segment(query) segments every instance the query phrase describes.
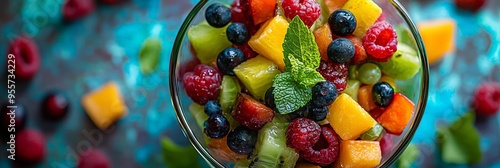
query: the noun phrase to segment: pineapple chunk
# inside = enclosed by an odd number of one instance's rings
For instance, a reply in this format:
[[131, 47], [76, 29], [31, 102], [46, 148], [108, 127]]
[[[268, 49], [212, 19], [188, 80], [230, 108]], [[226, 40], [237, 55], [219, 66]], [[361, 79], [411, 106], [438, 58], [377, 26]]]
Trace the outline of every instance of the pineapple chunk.
[[338, 161], [339, 163], [339, 167], [347, 168], [352, 167], [376, 167], [380, 162], [382, 157], [381, 154], [381, 149], [378, 141], [374, 141], [352, 140], [343, 140], [340, 144], [340, 149]]
[[339, 136], [344, 140], [350, 140], [357, 139], [360, 135], [374, 126], [377, 122], [354, 100], [349, 96], [343, 92], [329, 107], [329, 113], [326, 118], [329, 122], [332, 127]]
[[357, 25], [355, 30], [353, 34], [357, 37], [359, 38], [363, 38], [369, 28], [374, 24], [381, 14], [382, 10], [376, 3], [371, 0], [348, 0], [345, 5], [341, 8], [348, 10], [353, 13], [356, 19]]
[[98, 89], [92, 92], [85, 95], [82, 99], [82, 104], [85, 110], [89, 116], [96, 126], [102, 130], [106, 129], [117, 120], [124, 116], [127, 112], [127, 108], [124, 103], [117, 84], [113, 82], [109, 82]]
[[285, 64], [284, 62], [283, 47], [282, 47], [289, 23], [283, 16], [278, 15], [272, 19], [266, 22], [258, 31], [254, 36], [252, 36], [248, 43], [251, 48], [262, 56], [274, 62], [282, 72], [284, 69]]
[[233, 70], [238, 78], [249, 91], [253, 96], [256, 99], [264, 100], [265, 92], [272, 86], [275, 76], [280, 73], [276, 65], [271, 61], [261, 56], [256, 56], [258, 57], [253, 58], [242, 63], [236, 67]]

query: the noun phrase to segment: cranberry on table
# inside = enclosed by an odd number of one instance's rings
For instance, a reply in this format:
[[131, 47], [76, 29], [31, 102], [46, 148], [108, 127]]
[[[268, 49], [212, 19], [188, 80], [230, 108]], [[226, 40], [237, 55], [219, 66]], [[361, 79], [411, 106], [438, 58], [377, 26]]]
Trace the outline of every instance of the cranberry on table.
[[101, 0], [101, 2], [108, 4], [114, 4], [119, 3], [125, 0]]
[[24, 129], [24, 130], [18, 133], [15, 138], [16, 142], [16, 161], [27, 164], [37, 163], [41, 161], [45, 158], [46, 152], [46, 141], [44, 135], [38, 131], [33, 129]]
[[104, 153], [97, 149], [90, 149], [81, 155], [79, 159], [77, 164], [77, 168], [110, 168], [111, 166], [110, 162], [108, 158]]
[[460, 8], [467, 10], [469, 10], [475, 12], [482, 8], [486, 2], [486, 0], [455, 0], [455, 5]]
[[68, 99], [64, 94], [57, 92], [52, 92], [47, 95], [43, 100], [41, 109], [44, 117], [51, 120], [60, 120], [66, 116], [69, 110], [69, 105], [70, 103]]
[[[11, 61], [7, 61], [7, 65], [15, 65], [15, 72], [14, 70], [15, 79], [28, 80], [32, 78], [37, 72], [40, 66], [39, 50], [35, 42], [32, 41], [32, 39], [24, 37], [16, 37], [12, 42], [8, 50], [8, 54], [12, 54], [15, 58], [7, 57], [7, 60], [13, 60]], [[12, 79], [14, 78], [9, 78]]]
[[62, 11], [63, 19], [67, 21], [74, 21], [88, 15], [94, 11], [95, 5], [94, 0], [65, 0], [65, 1], [62, 7]]
[[490, 82], [488, 83], [484, 83], [477, 88], [474, 94], [472, 105], [472, 107], [476, 113], [477, 114], [484, 117], [493, 115], [497, 114], [500, 108], [500, 83]]
[[[2, 108], [2, 132], [5, 132], [9, 137], [10, 135], [8, 134], [20, 132], [23, 128], [24, 128], [27, 121], [27, 114], [26, 109], [23, 105], [19, 104], [15, 105], [11, 105], [7, 103], [6, 103], [4, 104], [3, 104], [1, 108]], [[18, 106], [15, 108], [9, 108], [9, 106]]]

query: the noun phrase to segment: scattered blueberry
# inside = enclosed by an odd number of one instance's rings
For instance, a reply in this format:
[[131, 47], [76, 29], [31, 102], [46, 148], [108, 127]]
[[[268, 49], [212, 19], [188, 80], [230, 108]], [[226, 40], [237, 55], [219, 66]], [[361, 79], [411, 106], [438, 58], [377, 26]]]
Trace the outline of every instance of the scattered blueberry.
[[243, 45], [248, 40], [250, 36], [248, 31], [245, 25], [241, 23], [235, 22], [237, 23], [233, 23], [228, 26], [226, 31], [226, 35], [229, 41], [237, 45]]
[[308, 116], [309, 112], [309, 107], [310, 105], [308, 104], [291, 113], [287, 114], [288, 117], [290, 121], [292, 121], [297, 118], [304, 118]]
[[[8, 103], [4, 103], [2, 106], [2, 117], [1, 124], [2, 132], [5, 132], [6, 134], [7, 135], [11, 133], [15, 133], [20, 132], [24, 128], [27, 121], [27, 115], [28, 115], [25, 107], [21, 104], [12, 105]], [[15, 108], [9, 108], [9, 106], [18, 106]], [[9, 127], [10, 124], [13, 127]]]
[[227, 25], [231, 20], [231, 13], [230, 9], [222, 4], [218, 3], [214, 3], [207, 8], [205, 12], [205, 18], [209, 24], [210, 25], [217, 28], [221, 28]]
[[320, 107], [327, 106], [333, 103], [333, 101], [337, 98], [338, 94], [336, 86], [331, 82], [327, 80], [327, 81], [322, 82], [318, 82], [312, 89], [312, 103], [317, 106]]
[[327, 54], [331, 61], [335, 62], [336, 63], [346, 63], [350, 61], [353, 57], [355, 53], [355, 48], [352, 42], [349, 40], [345, 38], [340, 38], [333, 40], [329, 45], [327, 49]]
[[217, 58], [217, 66], [222, 73], [226, 75], [236, 76], [235, 75], [233, 69], [244, 61], [244, 53], [239, 49], [231, 47], [225, 49], [220, 53], [219, 54]]
[[345, 36], [353, 33], [356, 27], [356, 19], [355, 17], [350, 11], [346, 10], [336, 10], [336, 11], [332, 13], [329, 17], [328, 22], [330, 26], [330, 28], [333, 34], [340, 36]]
[[316, 107], [318, 106], [313, 106], [309, 108], [309, 113], [307, 117], [307, 118], [311, 119], [315, 121], [321, 121], [325, 119], [329, 111], [328, 106]]
[[211, 116], [217, 114], [222, 114], [222, 109], [220, 104], [216, 101], [210, 100], [212, 101], [209, 101], [205, 104], [204, 111], [208, 116]]
[[231, 132], [230, 132], [227, 138], [227, 144], [230, 149], [235, 152], [240, 154], [244, 154], [247, 155], [252, 153], [256, 145], [258, 132], [246, 128], [242, 126], [240, 126], [236, 128]]
[[44, 99], [41, 107], [43, 116], [48, 119], [58, 121], [56, 120], [60, 120], [66, 116], [69, 110], [69, 101], [67, 97], [61, 93], [57, 92], [52, 92], [47, 95]]
[[376, 105], [383, 107], [387, 107], [390, 105], [394, 98], [394, 90], [391, 85], [386, 82], [378, 82], [373, 86], [372, 91], [373, 100]]
[[229, 131], [230, 127], [228, 120], [222, 115], [220, 114], [214, 114], [216, 115], [211, 115], [204, 124], [205, 128], [204, 127], [204, 132], [208, 137], [213, 138], [221, 138], [227, 135]]
[[277, 111], [275, 104], [273, 91], [274, 89], [274, 87], [272, 87], [268, 89], [265, 94], [265, 105], [270, 108], [274, 110], [275, 111]]

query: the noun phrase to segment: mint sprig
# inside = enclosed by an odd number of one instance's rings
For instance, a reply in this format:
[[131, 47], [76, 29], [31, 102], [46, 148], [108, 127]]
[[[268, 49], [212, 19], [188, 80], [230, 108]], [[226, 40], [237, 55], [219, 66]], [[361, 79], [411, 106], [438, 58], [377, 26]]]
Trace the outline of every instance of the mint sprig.
[[318, 48], [313, 35], [299, 17], [295, 16], [289, 24], [283, 45], [283, 50], [285, 66], [285, 72], [276, 76], [273, 83], [276, 108], [280, 114], [287, 114], [293, 112], [306, 105], [312, 99], [312, 93], [311, 89], [315, 84], [325, 80], [320, 73], [316, 71], [320, 63], [320, 56]]

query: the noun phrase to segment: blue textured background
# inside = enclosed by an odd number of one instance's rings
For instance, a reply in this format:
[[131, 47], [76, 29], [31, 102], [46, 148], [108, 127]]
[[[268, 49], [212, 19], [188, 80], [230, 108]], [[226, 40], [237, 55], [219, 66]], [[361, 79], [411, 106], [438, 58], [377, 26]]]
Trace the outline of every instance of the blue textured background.
[[[104, 136], [103, 141], [92, 145], [103, 150], [111, 158], [114, 167], [155, 167], [164, 166], [158, 142], [162, 136], [167, 136], [184, 145], [188, 144], [181, 132], [172, 109], [168, 87], [168, 66], [171, 49], [175, 36], [184, 18], [197, 1], [193, 0], [134, 0], [116, 5], [98, 5], [94, 13], [85, 18], [69, 24], [61, 22], [61, 14], [60, 7], [63, 0], [0, 0], [0, 53], [6, 55], [9, 39], [22, 34], [32, 37], [39, 46], [42, 63], [39, 73], [25, 88], [19, 88], [17, 101], [28, 105], [29, 116], [28, 127], [41, 129], [46, 135], [48, 143], [48, 154], [46, 160], [38, 167], [73, 167], [76, 160], [72, 152], [76, 154], [92, 141], [81, 132], [92, 131]], [[500, 81], [500, 11], [500, 1], [489, 0], [486, 9], [475, 14], [456, 9], [452, 0], [418, 1], [403, 1], [415, 22], [438, 18], [453, 17], [458, 23], [457, 40], [457, 52], [447, 57], [439, 63], [431, 67], [429, 100], [422, 122], [412, 142], [418, 145], [421, 152], [419, 159], [415, 162], [414, 167], [469, 167], [466, 165], [450, 165], [442, 162], [435, 145], [436, 126], [441, 126], [453, 121], [467, 110], [473, 91], [478, 84], [485, 81]], [[129, 109], [129, 114], [118, 122], [114, 130], [108, 133], [100, 132], [92, 123], [83, 110], [79, 102], [82, 95], [109, 81], [114, 81], [119, 84]], [[482, 164], [471, 167], [500, 167], [500, 115], [477, 123], [482, 137], [481, 149], [485, 153]], [[38, 109], [39, 103], [46, 92], [53, 89], [62, 90], [71, 98], [71, 110], [66, 120], [59, 123], [48, 123], [39, 117]], [[163, 46], [160, 65], [155, 73], [145, 76], [140, 73], [138, 55], [141, 44], [147, 37], [158, 37], [162, 40]], [[10, 163], [6, 157], [6, 153], [0, 151], [0, 167], [10, 167]], [[4, 88], [0, 88], [0, 96], [6, 98]], [[5, 69], [5, 63], [1, 62], [0, 69]]]

